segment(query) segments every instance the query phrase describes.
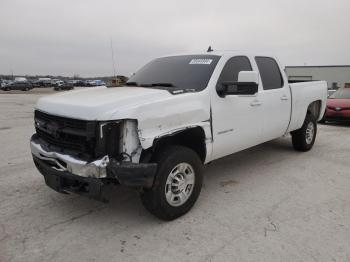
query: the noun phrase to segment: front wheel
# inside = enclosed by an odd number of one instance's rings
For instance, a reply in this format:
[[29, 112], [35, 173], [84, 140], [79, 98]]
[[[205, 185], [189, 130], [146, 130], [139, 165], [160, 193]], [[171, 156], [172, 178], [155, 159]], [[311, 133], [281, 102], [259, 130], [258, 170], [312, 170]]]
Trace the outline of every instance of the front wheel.
[[307, 114], [302, 127], [299, 129], [291, 133], [292, 137], [292, 143], [295, 150], [305, 152], [311, 150], [314, 144], [316, 138], [317, 130], [317, 125], [315, 117], [311, 114]]
[[144, 206], [149, 212], [161, 219], [170, 221], [183, 215], [189, 211], [196, 201], [200, 193], [202, 185], [202, 173], [203, 165], [197, 154], [191, 149], [181, 146], [169, 146], [169, 147], [159, 152], [155, 157], [155, 162], [158, 163], [158, 167], [157, 172], [153, 186], [151, 189], [145, 189], [143, 193], [141, 193], [141, 199]]

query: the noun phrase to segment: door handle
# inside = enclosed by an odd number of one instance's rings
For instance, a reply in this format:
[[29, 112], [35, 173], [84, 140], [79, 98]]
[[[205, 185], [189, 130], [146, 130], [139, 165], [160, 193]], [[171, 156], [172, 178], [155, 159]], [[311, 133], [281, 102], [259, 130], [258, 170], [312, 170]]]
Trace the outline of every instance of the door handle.
[[286, 101], [290, 99], [285, 95], [284, 94], [281, 98], [282, 101]]
[[257, 100], [255, 100], [249, 104], [253, 107], [262, 105], [263, 104], [259, 101]]

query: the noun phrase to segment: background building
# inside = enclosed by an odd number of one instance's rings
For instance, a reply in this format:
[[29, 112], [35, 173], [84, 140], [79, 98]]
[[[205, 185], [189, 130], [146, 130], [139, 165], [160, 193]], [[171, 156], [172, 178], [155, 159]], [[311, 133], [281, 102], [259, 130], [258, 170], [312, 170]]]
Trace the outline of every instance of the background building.
[[336, 65], [332, 66], [286, 66], [286, 72], [288, 76], [289, 81], [293, 82], [308, 81], [323, 80], [327, 81], [329, 89], [337, 89], [345, 86], [350, 87], [350, 65]]

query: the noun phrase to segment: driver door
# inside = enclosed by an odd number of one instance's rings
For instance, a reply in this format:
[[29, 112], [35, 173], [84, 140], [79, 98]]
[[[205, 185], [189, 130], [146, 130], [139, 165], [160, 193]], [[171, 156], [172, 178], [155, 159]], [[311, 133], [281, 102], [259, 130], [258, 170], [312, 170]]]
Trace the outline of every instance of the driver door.
[[[261, 143], [262, 139], [263, 117], [263, 112], [260, 92], [253, 95], [228, 95], [224, 97], [218, 94], [217, 96], [213, 95], [212, 102], [212, 114], [213, 140], [213, 153], [212, 158], [216, 159], [239, 151]], [[242, 56], [237, 56], [229, 59], [226, 63], [222, 71], [216, 86], [217, 91], [221, 89], [223, 82], [236, 82], [240, 71], [252, 71], [252, 67], [248, 57]]]

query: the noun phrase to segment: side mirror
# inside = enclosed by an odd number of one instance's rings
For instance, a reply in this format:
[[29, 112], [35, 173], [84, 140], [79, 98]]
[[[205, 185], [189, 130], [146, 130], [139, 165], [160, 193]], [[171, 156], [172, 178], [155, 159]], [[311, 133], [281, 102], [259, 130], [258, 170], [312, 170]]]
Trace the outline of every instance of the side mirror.
[[257, 93], [258, 92], [259, 80], [259, 76], [258, 72], [254, 71], [240, 71], [238, 77], [238, 81], [236, 82], [224, 82], [222, 83], [223, 87], [222, 93], [224, 96], [227, 95], [253, 95]]
[[245, 83], [243, 82], [250, 83], [256, 83], [258, 86], [259, 82], [259, 73], [255, 71], [240, 71], [238, 77], [238, 82], [241, 83]]

